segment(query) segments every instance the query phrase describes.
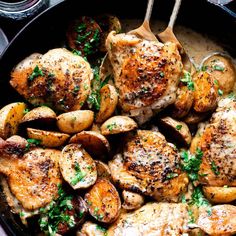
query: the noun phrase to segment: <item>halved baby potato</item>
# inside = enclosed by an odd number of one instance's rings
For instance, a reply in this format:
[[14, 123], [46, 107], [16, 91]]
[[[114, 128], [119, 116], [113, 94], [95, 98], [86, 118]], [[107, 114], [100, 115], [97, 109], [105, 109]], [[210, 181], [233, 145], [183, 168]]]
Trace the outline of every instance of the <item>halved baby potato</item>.
[[79, 230], [76, 234], [76, 236], [105, 236], [106, 234], [106, 229], [97, 224], [90, 221], [86, 221], [82, 226], [81, 230]]
[[195, 89], [193, 92], [194, 100], [193, 105], [193, 109], [197, 112], [204, 112], [211, 111], [215, 109], [217, 105], [217, 99], [220, 93], [219, 92], [219, 87], [212, 75], [207, 72], [205, 72], [201, 71], [196, 73], [193, 78]]
[[75, 110], [77, 111], [73, 111], [61, 114], [57, 117], [57, 125], [60, 131], [62, 132], [71, 134], [79, 132], [88, 128], [92, 125], [94, 118], [94, 112], [93, 112], [89, 110]]
[[170, 117], [165, 117], [160, 119], [160, 123], [163, 129], [163, 132], [167, 131], [167, 134], [169, 134], [173, 140], [183, 145], [190, 145], [192, 138], [190, 131], [188, 127], [184, 122], [178, 121]]
[[140, 208], [144, 203], [144, 197], [140, 194], [132, 192], [127, 190], [123, 190], [122, 192], [122, 196], [124, 201], [122, 205], [122, 209], [123, 208], [127, 210], [134, 210]]
[[206, 198], [210, 201], [214, 203], [228, 203], [233, 201], [236, 200], [236, 187], [227, 187], [229, 186], [222, 187], [208, 186], [204, 186], [203, 189], [204, 194]]
[[213, 78], [219, 83], [219, 88], [224, 92], [222, 93], [226, 94], [232, 91], [236, 80], [236, 73], [234, 65], [231, 58], [229, 56], [218, 53], [214, 53], [214, 54], [209, 56], [203, 60], [203, 68], [209, 72], [210, 72]]
[[189, 125], [194, 125], [205, 120], [209, 117], [211, 113], [209, 112], [196, 112], [193, 110], [191, 110], [183, 119], [183, 121]]
[[6, 139], [11, 136], [16, 134], [18, 130], [19, 124], [21, 122], [22, 118], [24, 115], [24, 111], [26, 108], [26, 104], [22, 102], [14, 102], [16, 103], [12, 103], [5, 106], [0, 110], [0, 137], [4, 139]]
[[21, 121], [21, 123], [23, 123], [35, 121], [40, 121], [45, 124], [46, 123], [44, 122], [49, 123], [52, 121], [56, 120], [56, 113], [50, 108], [46, 106], [39, 106], [41, 107], [37, 107], [31, 110], [24, 115]]
[[101, 133], [104, 135], [116, 134], [121, 133], [127, 132], [132, 130], [138, 127], [137, 123], [132, 119], [130, 117], [124, 116], [113, 116], [104, 122], [101, 127]]
[[116, 189], [110, 181], [106, 179], [98, 179], [96, 183], [92, 187], [85, 195], [85, 200], [88, 206], [90, 214], [96, 219], [101, 222], [106, 223], [111, 223], [115, 221], [118, 217], [120, 213], [121, 205], [121, 203], [119, 195]]
[[95, 162], [87, 152], [78, 144], [71, 144], [67, 145], [63, 148], [62, 153], [59, 159], [59, 164], [61, 172], [63, 177], [70, 185], [73, 189], [82, 189], [87, 188], [94, 184], [95, 183], [97, 179], [97, 175], [96, 166]]
[[57, 147], [61, 146], [68, 140], [70, 136], [67, 134], [57, 132], [53, 131], [48, 131], [36, 129], [31, 128], [27, 128], [27, 134], [29, 138], [34, 139], [40, 140], [41, 142], [40, 144], [46, 147]]
[[109, 84], [104, 85], [100, 91], [101, 98], [100, 109], [96, 116], [96, 122], [98, 123], [102, 123], [110, 117], [114, 112], [116, 108], [118, 101], [118, 95], [116, 91], [115, 87]]
[[103, 135], [93, 131], [83, 131], [81, 132], [76, 134], [70, 139], [69, 143], [77, 143], [82, 144], [83, 148], [91, 155], [100, 158], [107, 154], [110, 150], [110, 146], [108, 141]]
[[97, 177], [100, 178], [104, 178], [110, 180], [108, 181], [112, 181], [111, 173], [109, 168], [108, 165], [101, 161], [97, 160], [95, 160], [97, 172]]

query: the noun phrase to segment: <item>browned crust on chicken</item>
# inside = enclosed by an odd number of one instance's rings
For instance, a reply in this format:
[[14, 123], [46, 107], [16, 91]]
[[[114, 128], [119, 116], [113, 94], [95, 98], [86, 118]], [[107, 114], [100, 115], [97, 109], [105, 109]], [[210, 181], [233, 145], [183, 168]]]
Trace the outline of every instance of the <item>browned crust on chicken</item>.
[[180, 158], [177, 152], [165, 139], [160, 133], [151, 131], [142, 130], [138, 130], [136, 134], [128, 136], [125, 141], [124, 157], [116, 156], [109, 164], [113, 180], [122, 188], [133, 191], [139, 192], [153, 197], [158, 200], [178, 201], [178, 195], [185, 190], [188, 180], [185, 173], [182, 173], [179, 167]]
[[[68, 50], [61, 48], [57, 48], [49, 51], [39, 58], [31, 57], [33, 56], [28, 57], [21, 62], [12, 70], [10, 82], [11, 86], [27, 100], [34, 105], [39, 105], [46, 104], [58, 110], [67, 111], [80, 109], [90, 92], [90, 81], [93, 75], [89, 63], [85, 61], [82, 57], [74, 55]], [[37, 68], [39, 72], [34, 76], [32, 76]]]

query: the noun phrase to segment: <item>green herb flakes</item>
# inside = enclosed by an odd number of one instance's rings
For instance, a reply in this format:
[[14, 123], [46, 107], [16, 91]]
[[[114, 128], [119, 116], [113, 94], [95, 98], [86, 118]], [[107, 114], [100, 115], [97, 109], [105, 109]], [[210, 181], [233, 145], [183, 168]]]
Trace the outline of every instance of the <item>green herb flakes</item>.
[[71, 184], [74, 186], [75, 185], [82, 180], [83, 180], [83, 179], [86, 175], [86, 173], [82, 172], [80, 168], [78, 163], [75, 164], [75, 169], [76, 173], [74, 178], [71, 180]]
[[220, 89], [218, 89], [218, 93], [220, 97], [221, 96], [223, 95], [223, 91]]
[[189, 90], [195, 91], [194, 90], [194, 82], [192, 81], [191, 74], [189, 72], [185, 71], [184, 70], [184, 74], [183, 78], [180, 79], [180, 81], [186, 84]]
[[28, 81], [32, 82], [34, 79], [40, 76], [44, 76], [44, 75], [43, 71], [39, 69], [38, 65], [36, 65], [33, 71], [29, 77], [28, 76]]
[[219, 175], [220, 174], [219, 169], [219, 168], [215, 163], [213, 160], [211, 163], [211, 169], [214, 173], [215, 175]]
[[224, 71], [225, 68], [222, 66], [218, 65], [214, 65], [211, 67], [215, 70], [220, 71]]
[[108, 130], [111, 131], [118, 126], [117, 125], [114, 121], [112, 124], [107, 125]]
[[183, 125], [176, 125], [176, 129], [179, 130], [181, 130], [182, 126]]

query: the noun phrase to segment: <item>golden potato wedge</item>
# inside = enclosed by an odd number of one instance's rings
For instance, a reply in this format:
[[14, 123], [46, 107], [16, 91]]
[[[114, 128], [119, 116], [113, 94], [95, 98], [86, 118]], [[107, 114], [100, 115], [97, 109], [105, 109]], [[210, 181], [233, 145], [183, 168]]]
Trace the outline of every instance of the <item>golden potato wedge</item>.
[[123, 208], [127, 210], [134, 210], [140, 208], [144, 203], [144, 197], [140, 194], [125, 190], [122, 191], [122, 196], [124, 201], [122, 205], [122, 209]]
[[236, 187], [227, 187], [229, 186], [222, 187], [204, 186], [203, 189], [204, 194], [206, 198], [210, 201], [214, 203], [228, 203], [233, 201], [236, 200]]
[[108, 141], [103, 135], [93, 131], [83, 131], [79, 133], [78, 133], [71, 137], [69, 143], [77, 143], [82, 144], [82, 146], [90, 155], [95, 156], [99, 158], [101, 158], [107, 154], [110, 150], [110, 146]]
[[220, 236], [224, 236], [235, 235], [236, 233], [236, 206], [226, 204], [224, 205], [216, 205], [212, 207], [209, 215], [209, 208], [200, 208], [199, 217], [196, 222], [196, 223], [203, 231], [209, 235]]
[[100, 91], [101, 98], [100, 109], [96, 116], [96, 122], [98, 123], [102, 123], [110, 117], [111, 117], [115, 110], [118, 102], [118, 95], [116, 91], [115, 87], [109, 84], [104, 85]]
[[27, 134], [29, 138], [34, 139], [40, 140], [42, 145], [46, 147], [57, 147], [61, 146], [68, 140], [70, 136], [67, 134], [52, 131], [38, 130], [40, 129], [27, 128]]
[[108, 166], [108, 165], [103, 162], [99, 160], [95, 160], [97, 172], [97, 177], [99, 178], [103, 178], [107, 179], [112, 182], [112, 179], [110, 170]]
[[102, 236], [106, 235], [106, 231], [108, 231], [103, 227], [97, 224], [90, 221], [86, 221], [82, 226], [81, 230], [78, 231], [76, 235], [77, 236]]
[[115, 221], [118, 217], [120, 213], [121, 205], [121, 203], [119, 195], [116, 189], [110, 181], [106, 179], [98, 179], [96, 183], [92, 187], [85, 195], [85, 200], [88, 205], [89, 211], [92, 216], [96, 219], [101, 222], [107, 223], [111, 223]]
[[92, 111], [88, 110], [76, 110], [78, 111], [73, 111], [61, 114], [57, 117], [57, 125], [60, 131], [62, 132], [71, 134], [79, 132], [88, 128], [92, 125], [94, 118], [94, 114]]
[[202, 68], [210, 73], [217, 83], [219, 83], [219, 88], [224, 92], [222, 93], [226, 94], [230, 93], [233, 89], [235, 82], [236, 78], [236, 74], [234, 65], [231, 58], [229, 56], [218, 53], [214, 53], [214, 54], [209, 56], [204, 59], [202, 64], [203, 66]]
[[56, 113], [50, 108], [46, 106], [39, 106], [41, 107], [37, 107], [31, 110], [24, 115], [21, 121], [21, 123], [23, 123], [35, 121], [41, 121], [45, 126], [45, 122], [48, 123], [49, 123], [56, 120]]
[[172, 112], [173, 117], [177, 118], [181, 118], [187, 115], [191, 108], [193, 103], [193, 91], [189, 89], [188, 88], [186, 85], [184, 85], [181, 83], [178, 88], [177, 93], [177, 97], [175, 102], [174, 105]]
[[24, 115], [24, 111], [26, 108], [26, 104], [22, 102], [15, 102], [17, 103], [12, 103], [5, 106], [0, 110], [0, 137], [4, 139], [6, 139], [11, 136], [17, 134], [18, 128], [22, 118]]
[[188, 127], [184, 122], [178, 121], [168, 116], [160, 119], [160, 124], [162, 128], [164, 133], [167, 131], [166, 134], [172, 141], [176, 141], [175, 142], [186, 146], [190, 145], [192, 138], [190, 131]]
[[73, 189], [80, 189], [87, 188], [94, 184], [96, 182], [97, 176], [96, 166], [95, 162], [87, 152], [78, 144], [71, 144], [67, 145], [63, 148], [62, 153], [59, 159], [59, 164], [62, 175], [65, 180], [66, 181], [70, 184]]
[[101, 133], [104, 135], [116, 134], [130, 131], [138, 127], [136, 122], [132, 119], [130, 117], [124, 116], [113, 116], [104, 122], [101, 127]]
[[193, 92], [194, 99], [193, 104], [193, 109], [197, 112], [204, 112], [211, 111], [215, 109], [217, 105], [217, 99], [220, 93], [219, 87], [217, 83], [215, 83], [214, 79], [208, 72], [204, 72], [200, 71], [202, 72], [198, 72], [194, 75], [193, 80], [195, 85], [195, 89]]

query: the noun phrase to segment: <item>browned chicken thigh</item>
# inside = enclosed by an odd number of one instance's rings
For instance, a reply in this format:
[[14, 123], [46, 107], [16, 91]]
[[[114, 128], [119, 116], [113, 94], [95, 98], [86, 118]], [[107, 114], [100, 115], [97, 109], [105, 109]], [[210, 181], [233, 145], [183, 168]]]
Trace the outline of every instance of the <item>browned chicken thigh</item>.
[[118, 184], [121, 188], [142, 193], [146, 195], [151, 196], [157, 200], [177, 201], [180, 194], [185, 191], [188, 181], [186, 174], [182, 172], [179, 166], [180, 158], [176, 149], [166, 141], [163, 135], [158, 132], [143, 130], [138, 130], [137, 133], [128, 135], [125, 141], [125, 144], [123, 156], [118, 154], [113, 160], [109, 162], [109, 165], [114, 182]]
[[159, 42], [141, 39], [133, 35], [123, 34], [117, 34], [112, 31], [108, 36], [106, 42], [106, 46], [113, 69], [116, 89], [117, 87], [119, 94], [119, 103], [123, 111], [134, 117], [138, 118], [139, 123], [143, 123], [153, 115], [153, 111], [158, 111], [175, 102], [177, 86], [178, 85], [183, 65], [182, 66], [181, 58], [176, 45], [170, 42], [163, 44]]

